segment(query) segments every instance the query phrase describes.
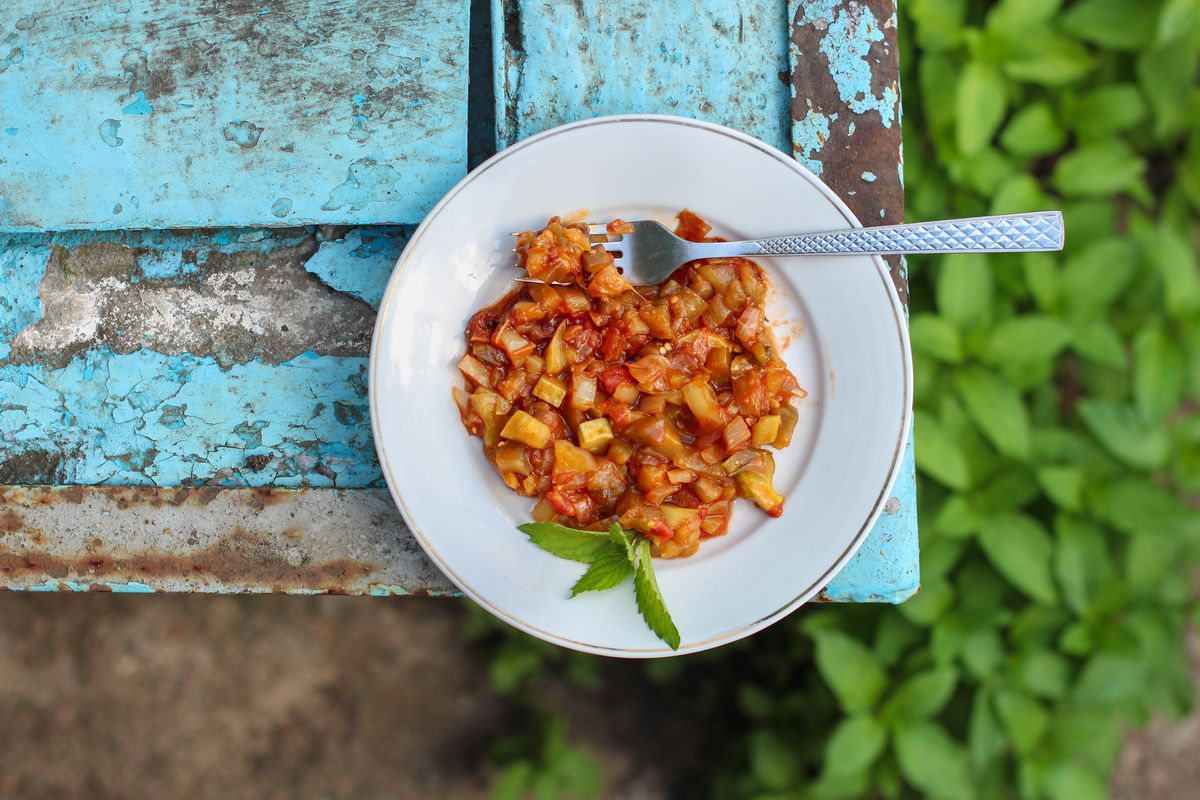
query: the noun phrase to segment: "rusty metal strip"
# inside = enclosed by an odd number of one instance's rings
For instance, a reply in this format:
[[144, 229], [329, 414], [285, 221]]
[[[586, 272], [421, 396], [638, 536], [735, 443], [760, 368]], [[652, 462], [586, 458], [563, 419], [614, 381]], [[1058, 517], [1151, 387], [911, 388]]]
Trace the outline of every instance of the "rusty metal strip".
[[197, 488], [0, 486], [0, 586], [8, 589], [141, 592], [316, 593], [391, 595], [447, 595], [455, 589], [424, 555], [408, 531], [386, 492], [373, 490], [243, 489]]
[[[789, 4], [793, 142], [794, 156], [822, 178], [848, 205], [864, 226], [902, 223], [904, 207], [902, 175], [901, 118], [896, 12], [896, 0], [841, 0], [835, 3], [794, 0]], [[902, 258], [887, 258], [901, 301], [908, 304], [907, 279]]]

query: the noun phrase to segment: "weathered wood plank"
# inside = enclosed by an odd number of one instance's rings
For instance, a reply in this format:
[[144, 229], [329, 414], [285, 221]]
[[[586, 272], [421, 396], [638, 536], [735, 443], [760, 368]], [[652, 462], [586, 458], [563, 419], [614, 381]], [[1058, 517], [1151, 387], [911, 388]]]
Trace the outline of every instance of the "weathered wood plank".
[[633, 112], [678, 114], [733, 126], [787, 151], [789, 146], [786, 78], [787, 50], [784, 0], [699, 0], [689, 3], [636, 0], [576, 0], [572, 2], [521, 2], [517, 0], [493, 0], [493, 36], [496, 64], [497, 143], [501, 147], [555, 125], [593, 116]]
[[0, 17], [0, 230], [43, 230], [278, 225], [318, 222], [415, 223], [466, 171], [467, 22], [467, 0], [275, 0], [211, 4], [78, 0], [50, 3], [14, 0]]
[[96, 484], [150, 486], [265, 486], [366, 487], [383, 485], [369, 430], [366, 393], [366, 364], [376, 302], [406, 239], [407, 230], [393, 227], [326, 231], [243, 229], [200, 234], [157, 232], [0, 234], [0, 484]]

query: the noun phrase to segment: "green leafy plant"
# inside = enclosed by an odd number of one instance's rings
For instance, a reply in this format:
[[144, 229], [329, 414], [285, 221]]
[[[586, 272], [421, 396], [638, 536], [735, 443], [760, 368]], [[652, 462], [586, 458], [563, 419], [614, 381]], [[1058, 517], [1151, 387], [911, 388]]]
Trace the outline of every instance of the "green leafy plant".
[[645, 665], [647, 680], [669, 687], [701, 687], [685, 703], [720, 724], [702, 790], [689, 775], [688, 794], [733, 798], [1009, 798], [1085, 800], [1103, 796], [1125, 731], [1157, 714], [1183, 714], [1193, 703], [1182, 634], [1198, 616], [1190, 575], [1200, 557], [1200, 271], [1197, 256], [1200, 210], [1200, 4], [1194, 0], [901, 0], [898, 19], [904, 96], [907, 217], [925, 219], [1062, 207], [1068, 236], [1063, 254], [916, 257], [909, 262], [922, 591], [899, 607], [810, 607], [748, 641], [706, 654]]

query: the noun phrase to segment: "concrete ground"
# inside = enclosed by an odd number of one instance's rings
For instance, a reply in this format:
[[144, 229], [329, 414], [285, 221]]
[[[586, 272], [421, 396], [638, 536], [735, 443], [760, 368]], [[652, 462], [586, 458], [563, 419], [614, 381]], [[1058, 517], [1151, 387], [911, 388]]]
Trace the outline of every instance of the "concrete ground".
[[[488, 748], [510, 721], [493, 695], [482, 659], [469, 653], [458, 632], [467, 613], [462, 601], [447, 599], [388, 600], [350, 597], [43, 595], [0, 593], [0, 796], [1, 800], [142, 798], [320, 798], [479, 798], [487, 795], [493, 771]], [[584, 692], [575, 701], [577, 742], [599, 756], [608, 786], [631, 798], [664, 796], [665, 777], [658, 768], [641, 768], [621, 742], [637, 736], [637, 712], [609, 714], [605, 699]]]
[[[493, 768], [488, 754], [491, 741], [513, 723], [492, 693], [483, 661], [463, 644], [459, 631], [467, 611], [460, 600], [386, 600], [340, 597], [246, 597], [0, 594], [0, 796], [3, 800], [157, 798], [446, 798], [486, 798]], [[597, 755], [605, 775], [608, 796], [631, 799], [667, 797], [671, 769], [640, 757], [629, 741], [681, 741], [687, 732], [652, 730], [663, 723], [648, 718], [644, 702], [617, 703], [603, 693], [571, 692], [569, 701], [556, 691], [556, 704], [571, 707], [573, 741]], [[1194, 797], [1200, 781], [1200, 717], [1178, 723], [1157, 723], [1131, 737], [1112, 785], [1115, 797], [1160, 800]]]

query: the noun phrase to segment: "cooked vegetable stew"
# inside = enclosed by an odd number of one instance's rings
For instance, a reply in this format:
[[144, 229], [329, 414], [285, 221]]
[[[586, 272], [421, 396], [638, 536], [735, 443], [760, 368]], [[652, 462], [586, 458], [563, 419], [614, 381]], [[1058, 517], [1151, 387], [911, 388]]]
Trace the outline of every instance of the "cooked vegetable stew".
[[[799, 416], [790, 401], [806, 394], [779, 356], [764, 310], [769, 281], [757, 263], [741, 258], [708, 259], [685, 264], [660, 286], [633, 288], [618, 271], [609, 252], [590, 241], [586, 225], [566, 224], [555, 216], [542, 231], [521, 233], [516, 247], [520, 263], [532, 278], [571, 286], [526, 284], [473, 316], [466, 329], [467, 352], [459, 364], [467, 389], [454, 388], [454, 397], [468, 432], [482, 438], [485, 453], [507, 485], [522, 495], [541, 498], [532, 511], [533, 519], [601, 530], [614, 520], [647, 536], [657, 557], [683, 557], [695, 553], [701, 540], [727, 532], [735, 497], [749, 498], [771, 517], [782, 514], [784, 500], [773, 487], [774, 460], [770, 449], [789, 445]], [[710, 226], [691, 211], [680, 212], [677, 234], [692, 241], [709, 241]], [[619, 219], [607, 227], [614, 234], [627, 230]]]

